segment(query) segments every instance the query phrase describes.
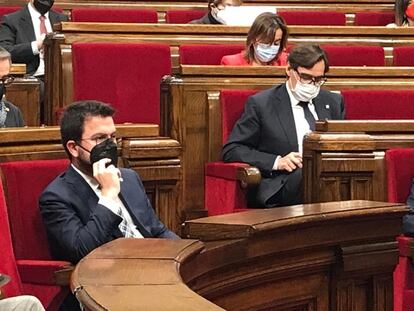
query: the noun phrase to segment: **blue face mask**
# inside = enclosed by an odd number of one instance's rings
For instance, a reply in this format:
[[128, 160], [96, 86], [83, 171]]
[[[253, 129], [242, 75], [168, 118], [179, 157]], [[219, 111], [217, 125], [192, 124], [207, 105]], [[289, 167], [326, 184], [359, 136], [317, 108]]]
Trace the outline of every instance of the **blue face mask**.
[[276, 56], [279, 51], [280, 46], [278, 45], [273, 45], [275, 44], [270, 45], [261, 43], [257, 43], [254, 48], [255, 50], [255, 55], [256, 57], [260, 62], [267, 63], [273, 60]]

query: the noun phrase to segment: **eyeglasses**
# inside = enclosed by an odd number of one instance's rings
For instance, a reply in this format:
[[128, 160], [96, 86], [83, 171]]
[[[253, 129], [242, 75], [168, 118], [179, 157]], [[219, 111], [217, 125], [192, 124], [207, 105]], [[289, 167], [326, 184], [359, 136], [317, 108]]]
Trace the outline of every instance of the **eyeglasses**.
[[14, 81], [14, 77], [9, 75], [6, 75], [1, 78], [0, 77], [1, 84], [5, 85], [3, 86], [7, 86], [9, 85]]
[[321, 76], [315, 77], [311, 75], [305, 73], [301, 73], [296, 69], [293, 70], [298, 74], [300, 82], [304, 83], [305, 84], [312, 84], [319, 86], [323, 85], [327, 80], [328, 79], [324, 76]]
[[117, 138], [115, 134], [111, 134], [113, 135], [102, 135], [96, 138], [84, 138], [80, 139], [81, 141], [86, 140], [95, 141], [96, 145], [100, 144], [109, 139], [113, 141], [113, 142], [117, 144], [121, 142], [121, 138]]

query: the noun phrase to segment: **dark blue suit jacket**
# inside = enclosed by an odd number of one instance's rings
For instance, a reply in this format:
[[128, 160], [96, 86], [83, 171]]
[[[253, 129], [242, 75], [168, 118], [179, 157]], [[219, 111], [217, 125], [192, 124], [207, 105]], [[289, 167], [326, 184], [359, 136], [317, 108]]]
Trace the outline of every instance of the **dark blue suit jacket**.
[[[39, 55], [34, 55], [31, 46], [31, 42], [36, 40], [36, 38], [30, 13], [28, 7], [26, 6], [18, 11], [4, 16], [0, 28], [0, 45], [11, 53], [13, 63], [25, 63], [27, 66], [27, 74], [34, 74], [39, 66]], [[58, 13], [51, 10], [49, 13], [49, 18], [52, 25], [64, 21], [68, 21], [68, 17], [64, 14]]]
[[[41, 213], [47, 230], [52, 256], [57, 259], [70, 261], [76, 263], [94, 249], [103, 244], [123, 236], [118, 227], [122, 218], [98, 203], [98, 197], [86, 181], [70, 166], [67, 170], [56, 178], [44, 191], [39, 200]], [[135, 224], [144, 237], [165, 238], [177, 239], [179, 237], [166, 228], [156, 215], [146, 195], [142, 182], [134, 171], [129, 169], [120, 169], [124, 181], [121, 184], [121, 192], [120, 197], [131, 216]]]

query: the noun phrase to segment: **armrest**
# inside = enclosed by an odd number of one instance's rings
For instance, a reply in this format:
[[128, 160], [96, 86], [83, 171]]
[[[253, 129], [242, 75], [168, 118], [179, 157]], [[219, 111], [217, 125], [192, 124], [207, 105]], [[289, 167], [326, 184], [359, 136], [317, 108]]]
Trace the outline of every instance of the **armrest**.
[[220, 178], [231, 180], [240, 181], [242, 188], [255, 187], [260, 183], [261, 179], [261, 174], [259, 170], [255, 167], [249, 165], [245, 163], [240, 163], [236, 162], [232, 163], [226, 163], [219, 161], [217, 162], [211, 162], [206, 164], [205, 168], [205, 172], [206, 176], [210, 176]]
[[70, 262], [65, 261], [43, 260], [17, 260], [17, 266], [22, 283], [30, 283], [48, 285], [68, 285], [68, 281], [70, 276], [70, 272], [74, 269]]
[[414, 249], [414, 238], [412, 237], [404, 236], [402, 235], [397, 237], [399, 253], [399, 257], [400, 256], [406, 257], [412, 255], [409, 253], [413, 252], [410, 250]]

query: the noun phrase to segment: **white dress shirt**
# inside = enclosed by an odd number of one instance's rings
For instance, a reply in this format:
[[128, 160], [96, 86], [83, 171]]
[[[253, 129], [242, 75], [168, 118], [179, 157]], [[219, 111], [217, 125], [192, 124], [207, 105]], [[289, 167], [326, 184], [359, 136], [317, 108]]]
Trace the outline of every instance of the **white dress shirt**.
[[112, 200], [108, 198], [103, 197], [100, 189], [99, 188], [99, 183], [93, 178], [85, 174], [78, 169], [71, 163], [72, 168], [86, 181], [95, 193], [99, 199], [98, 204], [103, 205], [115, 214], [119, 216], [117, 211], [122, 208], [122, 213], [134, 234], [138, 238], [144, 238], [140, 232], [136, 227], [128, 211], [123, 203], [118, 196], [116, 200]]
[[[289, 86], [288, 81], [286, 83], [286, 88], [289, 96], [293, 114], [295, 125], [298, 144], [298, 150], [300, 154], [302, 154], [303, 148], [303, 138], [307, 133], [311, 132], [309, 124], [305, 118], [304, 110], [302, 106], [298, 105], [299, 101], [294, 97]], [[315, 120], [318, 120], [318, 116], [316, 112], [314, 104], [311, 99], [308, 105], [310, 112], [314, 115]], [[273, 166], [273, 170], [277, 170], [278, 162], [281, 157], [282, 156], [278, 155], [275, 161]]]
[[[28, 6], [29, 12], [31, 16], [32, 22], [34, 29], [36, 40], [38, 40], [43, 37], [45, 36], [40, 34], [40, 18], [41, 14], [33, 7], [31, 3], [29, 3]], [[44, 75], [45, 70], [44, 59], [44, 55], [43, 50], [38, 50], [36, 41], [32, 41], [31, 44], [32, 50], [34, 55], [39, 55], [40, 59], [39, 66], [34, 74], [34, 76]], [[49, 12], [48, 12], [44, 15], [45, 17], [45, 23], [46, 29], [48, 33], [52, 32], [52, 26], [49, 17]]]

